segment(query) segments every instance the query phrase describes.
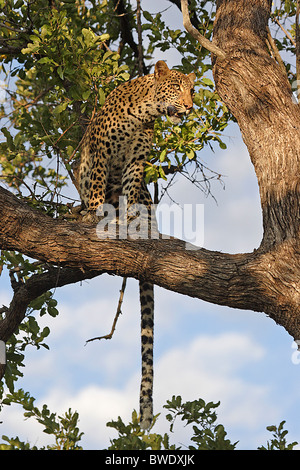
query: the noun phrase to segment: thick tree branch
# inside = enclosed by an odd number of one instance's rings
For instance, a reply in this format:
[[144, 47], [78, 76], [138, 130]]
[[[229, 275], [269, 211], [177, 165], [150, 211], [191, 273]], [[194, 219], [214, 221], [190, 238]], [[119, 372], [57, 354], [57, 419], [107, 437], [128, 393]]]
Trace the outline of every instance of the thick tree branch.
[[137, 0], [137, 10], [136, 15], [137, 23], [138, 43], [138, 75], [141, 76], [143, 75], [143, 66], [144, 68], [143, 59], [143, 52], [142, 37], [142, 33], [141, 12], [141, 1]]
[[[250, 253], [233, 255], [200, 249], [188, 250], [184, 241], [178, 240], [104, 240], [99, 240], [94, 226], [55, 220], [29, 207], [3, 188], [0, 188], [0, 245], [2, 249], [19, 251], [26, 255], [58, 266], [75, 270], [73, 281], [90, 277], [102, 272], [149, 281], [170, 290], [205, 300], [209, 302], [232, 307], [267, 312], [276, 322], [280, 317], [280, 323], [294, 336], [300, 335], [300, 325], [298, 325], [300, 288], [295, 279], [294, 288], [292, 294], [287, 283], [287, 275], [291, 281], [290, 267], [291, 263], [291, 255], [288, 266], [284, 261], [286, 249], [293, 256], [294, 247], [289, 244], [280, 246], [278, 252], [274, 250], [270, 253], [260, 250]], [[282, 295], [281, 302], [278, 302], [278, 289]]]
[[183, 18], [183, 25], [189, 34], [190, 34], [205, 48], [214, 54], [221, 59], [225, 59], [226, 55], [221, 48], [220, 48], [212, 42], [207, 39], [202, 35], [200, 33], [192, 24], [190, 19], [188, 7], [188, 0], [181, 0], [181, 7]]
[[[139, 47], [135, 41], [132, 33], [132, 29], [129, 18], [129, 14], [123, 1], [124, 0], [114, 0], [115, 10], [118, 15], [119, 19], [121, 33], [121, 37], [123, 44], [127, 43], [131, 48], [139, 64], [140, 58]], [[142, 57], [142, 66], [143, 74], [145, 75], [149, 73], [149, 71]]]
[[274, 40], [272, 36], [269, 27], [267, 30], [267, 39], [270, 47], [271, 53], [274, 57], [281, 69], [283, 73], [286, 73], [286, 69], [283, 61], [281, 57], [278, 49]]

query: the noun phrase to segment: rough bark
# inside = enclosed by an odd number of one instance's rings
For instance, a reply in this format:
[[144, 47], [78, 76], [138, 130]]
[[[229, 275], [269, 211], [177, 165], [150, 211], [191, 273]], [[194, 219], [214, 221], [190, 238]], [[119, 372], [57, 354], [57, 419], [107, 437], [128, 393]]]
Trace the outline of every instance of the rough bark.
[[[285, 328], [296, 339], [300, 338], [300, 254], [299, 231], [300, 187], [299, 177], [300, 159], [300, 107], [292, 102], [290, 86], [283, 71], [269, 55], [265, 43], [270, 7], [270, 2], [266, 0], [218, 0], [214, 32], [214, 42], [226, 55], [215, 57], [214, 74], [218, 92], [236, 118], [256, 172], [260, 191], [263, 216], [264, 235], [260, 248], [251, 253], [233, 255], [205, 250], [187, 250], [184, 242], [179, 240], [119, 240], [102, 241], [97, 238], [95, 227], [52, 219], [29, 207], [4, 189], [0, 189], [0, 245], [3, 249], [19, 251], [31, 257], [57, 266], [57, 271], [51, 271], [43, 289], [73, 282], [105, 272], [148, 281], [173, 291], [202, 299], [209, 302], [236, 308], [264, 312]], [[26, 302], [36, 294], [34, 282], [44, 282], [41, 277], [23, 285], [15, 285], [14, 298], [4, 321], [0, 322], [0, 339], [6, 340], [15, 323], [9, 321], [18, 311], [17, 323], [23, 318], [26, 308]]]
[[299, 177], [300, 161], [300, 107], [292, 102], [292, 91], [286, 76], [276, 62], [269, 56], [266, 44], [270, 2], [266, 0], [249, 1], [219, 1], [214, 30], [215, 40], [227, 54], [226, 60], [215, 60], [214, 75], [218, 91], [236, 118], [256, 172], [260, 190], [264, 227], [264, 244], [268, 247], [273, 244], [281, 243], [287, 239], [299, 239], [299, 217], [300, 183]]
[[[214, 28], [214, 40], [226, 53], [226, 60], [215, 59], [214, 76], [218, 92], [236, 118], [246, 145], [258, 179], [263, 217], [264, 232], [261, 249], [269, 263], [264, 266], [268, 289], [277, 299], [278, 308], [274, 318], [286, 328], [288, 323], [298, 323], [300, 278], [299, 248], [300, 182], [299, 174], [300, 166], [300, 106], [292, 101], [292, 91], [286, 76], [281, 67], [269, 55], [266, 45], [271, 4], [269, 0], [236, 1], [218, 0], [217, 5], [217, 12]], [[281, 309], [283, 297], [291, 299], [290, 308]], [[286, 287], [283, 292], [280, 287], [283, 283]]]

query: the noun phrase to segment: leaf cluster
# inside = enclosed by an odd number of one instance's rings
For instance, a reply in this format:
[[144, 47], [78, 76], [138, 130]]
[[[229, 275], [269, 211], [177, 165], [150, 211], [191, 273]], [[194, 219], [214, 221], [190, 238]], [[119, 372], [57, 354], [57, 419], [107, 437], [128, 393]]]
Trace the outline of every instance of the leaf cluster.
[[[156, 121], [155, 126], [155, 135], [153, 147], [148, 164], [145, 171], [147, 182], [156, 181], [160, 178], [167, 180], [167, 175], [185, 170], [193, 162], [201, 173], [202, 181], [207, 182], [212, 179], [219, 177], [219, 174], [208, 168], [200, 156], [200, 153], [206, 145], [218, 144], [220, 148], [226, 149], [226, 145], [222, 139], [222, 133], [228, 124], [229, 114], [228, 110], [219, 98], [210, 79], [203, 77], [197, 79], [196, 84], [197, 91], [194, 98], [194, 108], [187, 118], [177, 125], [173, 125], [168, 118], [161, 118]], [[206, 190], [202, 185], [201, 189]]]
[[265, 446], [261, 446], [257, 449], [259, 450], [293, 450], [293, 449], [298, 443], [295, 441], [291, 443], [288, 444], [286, 438], [287, 433], [288, 435], [288, 431], [284, 429], [285, 421], [282, 421], [278, 426], [278, 427], [274, 425], [269, 426], [266, 428], [268, 431], [273, 433], [273, 438], [269, 441], [267, 443], [266, 448]]
[[234, 450], [238, 442], [232, 443], [229, 439], [225, 438], [227, 434], [222, 424], [216, 424], [217, 418], [216, 410], [219, 406], [220, 402], [215, 403], [211, 402], [207, 403], [202, 399], [187, 402], [183, 403], [181, 396], [174, 397], [163, 406], [171, 413], [167, 414], [166, 418], [170, 423], [170, 431], [173, 431], [175, 420], [179, 417], [188, 425], [192, 425], [193, 433], [191, 440], [196, 444], [188, 446], [189, 450]]
[[297, 1], [293, 0], [287, 0], [279, 4], [275, 3], [271, 14], [271, 18], [270, 29], [277, 48], [280, 53], [287, 71], [288, 77], [295, 91], [298, 87], [293, 85], [297, 78], [294, 60], [296, 53], [296, 21]]
[[[121, 81], [128, 79], [127, 66], [118, 64], [119, 55], [108, 48], [107, 43], [110, 37], [106, 32], [99, 34], [99, 29], [103, 23], [103, 14], [101, 23], [96, 21], [101, 11], [105, 11], [106, 2], [101, 3], [96, 14], [96, 6], [87, 10], [83, 2], [54, 2], [57, 8], [49, 8], [49, 2], [35, 1], [29, 5], [19, 0], [6, 5], [1, 18], [3, 25], [0, 30], [4, 37], [13, 34], [9, 25], [14, 25], [14, 30], [27, 27], [28, 15], [32, 20], [32, 29], [23, 39], [23, 47], [13, 56], [6, 54], [2, 67], [2, 72], [6, 81], [14, 77], [6, 107], [2, 106], [2, 113], [8, 120], [8, 125], [1, 127], [4, 139], [0, 146], [0, 163], [2, 167], [2, 176], [9, 185], [21, 194], [21, 186], [29, 192], [29, 198], [36, 207], [42, 208], [41, 201], [49, 200], [54, 203], [54, 195], [59, 193], [67, 183], [70, 156], [74, 155], [83, 134], [83, 130], [96, 107], [101, 107], [107, 94]], [[9, 64], [9, 68], [4, 65], [5, 61]], [[56, 204], [55, 211], [60, 212]]]
[[[18, 328], [6, 343], [6, 368], [4, 377], [4, 381], [0, 384], [0, 399], [5, 395], [5, 383], [10, 393], [14, 393], [14, 386], [16, 381], [24, 375], [20, 370], [24, 367], [25, 349], [29, 346], [34, 346], [37, 350], [41, 348], [50, 349], [45, 341], [50, 334], [50, 330], [48, 326], [42, 328], [39, 324], [37, 316], [49, 315], [54, 318], [58, 315], [57, 302], [53, 297], [53, 292], [47, 291], [40, 295], [30, 303], [24, 319], [20, 324]], [[0, 266], [5, 265], [9, 270], [12, 285], [16, 289], [25, 282], [31, 276], [43, 273], [48, 268], [41, 263], [35, 262], [26, 258], [21, 254], [2, 250], [0, 258]], [[0, 321], [5, 315], [7, 307], [3, 306], [0, 310]]]
[[38, 349], [42, 348], [49, 349], [49, 347], [45, 341], [45, 339], [50, 335], [50, 330], [48, 326], [41, 328], [36, 318], [30, 313], [35, 310], [39, 310], [41, 316], [47, 313], [51, 316], [55, 316], [59, 313], [56, 308], [57, 303], [55, 299], [52, 298], [52, 292], [47, 292], [35, 300], [30, 307], [28, 313], [23, 321], [19, 326], [18, 330], [14, 333], [6, 343], [6, 366], [4, 378], [4, 381], [0, 383], [0, 401], [5, 393], [5, 384], [10, 392], [14, 393], [15, 382], [21, 377], [23, 377], [21, 370], [24, 366], [25, 350], [28, 346], [32, 346]]
[[[154, 450], [167, 449], [175, 449], [175, 446], [169, 444], [169, 436], [165, 433], [163, 436], [159, 434], [151, 432], [148, 433], [140, 428], [138, 413], [134, 410], [132, 414], [132, 420], [127, 426], [119, 416], [117, 422], [113, 420], [107, 423], [107, 426], [114, 429], [118, 432], [118, 438], [112, 439], [110, 440], [111, 444], [108, 448], [108, 450], [145, 450], [150, 449]], [[151, 425], [151, 431], [159, 415], [156, 415]]]
[[[79, 156], [80, 141], [90, 118], [100, 109], [108, 93], [121, 82], [134, 75], [137, 66], [132, 57], [131, 43], [126, 37], [112, 0], [94, 0], [90, 2], [82, 0], [58, 1], [34, 0], [28, 4], [25, 0], [11, 0], [0, 4], [0, 44], [5, 44], [2, 67], [3, 80], [11, 85], [7, 88], [7, 99], [1, 109], [4, 125], [2, 125], [3, 140], [0, 144], [0, 164], [2, 168], [2, 179], [28, 202], [52, 216], [63, 215], [68, 209], [61, 204], [63, 194], [70, 182], [71, 162]], [[220, 136], [230, 118], [228, 111], [214, 91], [213, 83], [204, 74], [209, 73], [211, 67], [207, 52], [183, 31], [170, 28], [162, 18], [161, 13], [154, 15], [143, 10], [142, 32], [143, 36], [143, 56], [150, 70], [153, 64], [153, 55], [161, 54], [163, 59], [168, 49], [176, 49], [180, 57], [179, 69], [185, 73], [197, 72], [195, 110], [182, 125], [172, 127], [170, 121], [162, 119], [156, 125], [154, 146], [146, 173], [147, 182], [157, 180], [175, 172], [181, 172], [192, 161], [197, 162], [205, 180], [206, 167], [202, 164], [200, 153], [204, 146], [216, 141], [225, 148]], [[213, 15], [207, 11], [207, 1], [192, 4], [193, 14], [202, 33], [210, 38], [212, 31]], [[132, 34], [137, 30], [136, 15], [130, 4], [121, 0]], [[219, 176], [208, 171], [207, 180]]]
[[[18, 437], [10, 438], [4, 435], [1, 437], [4, 442], [0, 443], [0, 450], [83, 450], [78, 444], [84, 434], [78, 428], [79, 415], [70, 409], [61, 416], [57, 416], [45, 404], [40, 408], [35, 405], [35, 399], [28, 393], [20, 389], [11, 394], [7, 394], [1, 404], [9, 406], [14, 403], [20, 405], [24, 410], [24, 415], [26, 419], [32, 418], [42, 425], [44, 432], [55, 439], [55, 443], [39, 449], [28, 442], [21, 441]], [[181, 396], [174, 396], [164, 406], [169, 412], [166, 417], [170, 424], [170, 433], [172, 433], [175, 420], [180, 417], [184, 426], [191, 426], [192, 430], [191, 442], [196, 445], [188, 445], [183, 448], [190, 450], [235, 450], [237, 443], [232, 443], [226, 436], [226, 432], [223, 425], [216, 423], [217, 417], [216, 410], [221, 403], [206, 402], [200, 399], [183, 403]], [[120, 416], [116, 421], [107, 422], [107, 426], [117, 431], [118, 437], [110, 440], [109, 450], [182, 450], [182, 447], [170, 443], [170, 435], [166, 433], [163, 435], [152, 432], [159, 415], [155, 417], [149, 432], [140, 429], [138, 415], [133, 410], [131, 423], [125, 424]], [[257, 450], [292, 450], [298, 444], [295, 442], [288, 444], [286, 438], [288, 431], [284, 429], [285, 420], [278, 426], [268, 426], [267, 430], [274, 433], [272, 440], [267, 442], [267, 446], [260, 446]]]
[[70, 409], [61, 416], [56, 417], [56, 413], [51, 413], [47, 405], [44, 404], [41, 409], [34, 405], [35, 399], [21, 389], [12, 394], [8, 394], [6, 398], [2, 401], [4, 405], [10, 405], [14, 403], [21, 405], [25, 411], [23, 416], [27, 419], [33, 417], [37, 422], [43, 426], [43, 430], [46, 434], [54, 436], [55, 439], [55, 443], [39, 449], [35, 446], [31, 447], [29, 443], [22, 442], [18, 437], [12, 438], [3, 435], [2, 438], [5, 443], [0, 444], [0, 450], [81, 450], [83, 449], [78, 444], [84, 434], [79, 431], [78, 424], [79, 416], [77, 412], [74, 412]]
[[[233, 443], [227, 438], [227, 434], [222, 424], [217, 424], [217, 415], [216, 410], [220, 406], [220, 402], [206, 402], [202, 399], [184, 402], [181, 396], [173, 396], [163, 407], [170, 412], [165, 416], [170, 425], [170, 432], [173, 432], [175, 422], [179, 417], [185, 426], [191, 426], [192, 430], [192, 434], [190, 439], [195, 445], [184, 446], [186, 450], [235, 450], [238, 442]], [[180, 450], [183, 448], [174, 444], [170, 444], [170, 436], [166, 433], [162, 435], [151, 432], [154, 425], [157, 420], [159, 415], [156, 416], [148, 434], [140, 429], [136, 412], [134, 411], [132, 415], [132, 421], [126, 426], [120, 417], [115, 421], [107, 422], [107, 426], [115, 429], [118, 433], [118, 438], [111, 440], [111, 446], [107, 449], [114, 450]], [[292, 450], [299, 443], [295, 442], [288, 444], [286, 440], [287, 430], [284, 430], [285, 421], [282, 421], [278, 427], [274, 426], [269, 426], [266, 428], [269, 432], [273, 432], [273, 440], [267, 442], [267, 446], [260, 446], [257, 450]]]

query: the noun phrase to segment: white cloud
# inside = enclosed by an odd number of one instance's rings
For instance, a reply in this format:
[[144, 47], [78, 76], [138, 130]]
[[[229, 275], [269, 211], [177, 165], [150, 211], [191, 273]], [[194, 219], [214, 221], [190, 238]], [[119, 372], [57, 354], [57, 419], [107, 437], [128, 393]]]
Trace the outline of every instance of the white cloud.
[[[264, 349], [249, 337], [233, 333], [226, 333], [215, 336], [205, 335], [198, 336], [188, 346], [173, 347], [157, 360], [155, 366], [155, 391], [154, 395], [155, 413], [162, 411], [162, 416], [166, 415], [161, 406], [174, 394], [182, 396], [185, 401], [203, 398], [208, 401], [221, 401], [220, 420], [226, 427], [254, 429], [261, 425], [262, 417], [269, 422], [274, 413], [274, 407], [271, 402], [268, 388], [245, 379], [240, 373], [249, 364], [261, 361], [264, 356]], [[126, 422], [130, 418], [132, 410], [138, 408], [139, 374], [135, 371], [123, 384], [120, 388], [101, 386], [96, 380], [80, 387], [77, 391], [57, 382], [38, 400], [39, 404], [47, 403], [52, 411], [61, 413], [70, 407], [80, 413], [80, 428], [85, 434], [82, 442], [86, 448], [103, 448], [109, 444], [108, 436], [112, 438], [117, 436], [115, 431], [106, 427], [106, 422], [119, 416]], [[4, 422], [2, 433], [12, 435], [21, 434], [31, 442], [38, 442], [38, 446], [48, 441], [32, 420], [24, 422], [20, 412], [11, 407], [0, 417]], [[179, 426], [177, 431], [172, 437], [172, 442], [187, 441], [190, 431]], [[163, 417], [158, 422], [155, 432], [167, 432], [168, 428]], [[77, 374], [81, 373], [80, 367]]]
[[87, 343], [88, 339], [104, 335], [110, 332], [115, 313], [119, 289], [114, 289], [115, 297], [110, 296], [112, 289], [107, 282], [101, 283], [101, 279], [93, 283], [94, 294], [89, 297], [89, 287], [86, 296], [74, 304], [63, 300], [59, 304], [60, 315], [54, 319], [43, 317], [39, 320], [42, 329], [43, 325], [49, 325], [51, 333], [46, 342], [50, 347], [50, 351], [44, 350], [38, 352], [29, 350], [26, 355], [26, 381], [35, 383], [35, 378], [39, 370], [45, 382], [49, 383], [49, 377], [55, 376], [57, 382], [78, 384], [78, 371], [82, 369], [86, 378], [91, 374], [96, 374], [99, 381], [115, 384], [120, 381], [119, 376], [130, 374], [140, 361], [140, 319], [138, 293], [138, 286], [136, 282], [132, 283], [136, 289], [132, 289], [129, 281], [129, 289], [126, 293], [122, 310], [123, 314], [119, 318], [115, 332], [111, 340], [97, 340]]
[[253, 395], [253, 392], [264, 394], [266, 390], [242, 378], [239, 372], [247, 368], [248, 364], [261, 361], [264, 356], [264, 349], [250, 338], [244, 335], [236, 333], [224, 333], [217, 335], [202, 335], [195, 338], [188, 347], [174, 348], [169, 350], [156, 364], [155, 373], [159, 393], [162, 397], [160, 401], [164, 401], [170, 397], [170, 393], [182, 395], [186, 399], [191, 400], [199, 398], [210, 400], [221, 400], [226, 407], [230, 405], [234, 409], [238, 402], [243, 402]]
[[0, 80], [0, 102], [1, 104], [5, 102], [6, 100], [6, 92], [7, 84], [2, 80]]
[[9, 306], [11, 299], [8, 289], [4, 290], [3, 288], [0, 292], [0, 307], [5, 306]]
[[131, 383], [123, 389], [106, 388], [95, 385], [89, 385], [83, 388], [75, 394], [62, 394], [62, 390], [57, 389], [51, 391], [45, 399], [52, 409], [58, 409], [62, 412], [70, 407], [73, 411], [77, 410], [80, 415], [79, 429], [85, 433], [82, 443], [89, 448], [100, 449], [108, 446], [110, 437], [117, 437], [115, 432], [106, 427], [106, 423], [112, 420], [116, 420], [120, 415], [125, 422], [130, 421], [132, 409], [137, 408], [136, 404], [138, 397], [138, 389], [132, 390]]
[[[219, 182], [212, 182], [211, 191], [216, 200], [210, 196], [206, 197], [194, 186], [184, 178], [178, 177], [177, 183], [169, 190], [170, 197], [180, 205], [187, 204], [204, 204], [204, 248], [235, 253], [238, 252], [251, 251], [259, 246], [262, 236], [262, 223], [259, 193], [256, 176], [246, 148], [235, 126], [231, 125], [230, 130], [237, 136], [233, 138], [234, 144], [230, 143], [230, 149], [223, 151], [218, 151], [214, 154], [207, 151], [206, 156], [206, 165], [224, 176], [225, 189]], [[164, 201], [169, 200], [166, 196]]]

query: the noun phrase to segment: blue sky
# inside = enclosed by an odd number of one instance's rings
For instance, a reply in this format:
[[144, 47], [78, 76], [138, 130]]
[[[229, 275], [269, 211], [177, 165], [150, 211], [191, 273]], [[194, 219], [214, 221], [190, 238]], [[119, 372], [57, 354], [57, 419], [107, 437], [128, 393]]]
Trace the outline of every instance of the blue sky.
[[[300, 365], [296, 364], [292, 338], [279, 326], [265, 314], [226, 308], [157, 288], [155, 292], [155, 358], [154, 411], [162, 413], [153, 432], [167, 432], [168, 428], [164, 416], [163, 404], [174, 395], [180, 394], [185, 401], [203, 398], [207, 401], [221, 401], [218, 416], [232, 441], [240, 441], [238, 449], [255, 449], [272, 436], [265, 430], [266, 426], [286, 420], [289, 441], [300, 440], [299, 424], [300, 412]], [[138, 283], [134, 280], [128, 280], [121, 316], [112, 340], [85, 344], [87, 339], [109, 333], [116, 309], [122, 278], [104, 275], [96, 279], [59, 289], [54, 294], [59, 303], [60, 314], [56, 319], [42, 317], [41, 324], [50, 325], [51, 333], [48, 343], [51, 350], [27, 351], [23, 378], [18, 385], [35, 397], [39, 406], [46, 402], [53, 412], [62, 413], [70, 407], [80, 413], [80, 428], [84, 433], [82, 444], [86, 449], [105, 448], [117, 433], [106, 427], [106, 422], [119, 416], [125, 421], [129, 420], [133, 409], [138, 409], [140, 373], [140, 356]], [[204, 248], [233, 253], [248, 252], [259, 246], [262, 235], [261, 211], [256, 176], [236, 125], [232, 124], [226, 130], [227, 151], [216, 148], [214, 153], [207, 148], [202, 151], [201, 157], [209, 167], [224, 175], [225, 188], [220, 182], [213, 183], [212, 192], [216, 200], [203, 194], [182, 177], [171, 189], [171, 197], [181, 205], [189, 203], [204, 205]], [[39, 446], [49, 443], [49, 437], [42, 432], [41, 426], [32, 420], [24, 420], [22, 410], [17, 405], [5, 408], [1, 415], [0, 435], [17, 436]], [[169, 439], [173, 442], [188, 446], [190, 431], [177, 426]], [[7, 277], [4, 273], [0, 279], [0, 304], [8, 305], [11, 293]], [[176, 64], [176, 53], [155, 59], [165, 59], [170, 67]], [[157, 4], [152, 2], [149, 11], [153, 12]], [[166, 13], [172, 19], [170, 11], [177, 12], [174, 8]]]

